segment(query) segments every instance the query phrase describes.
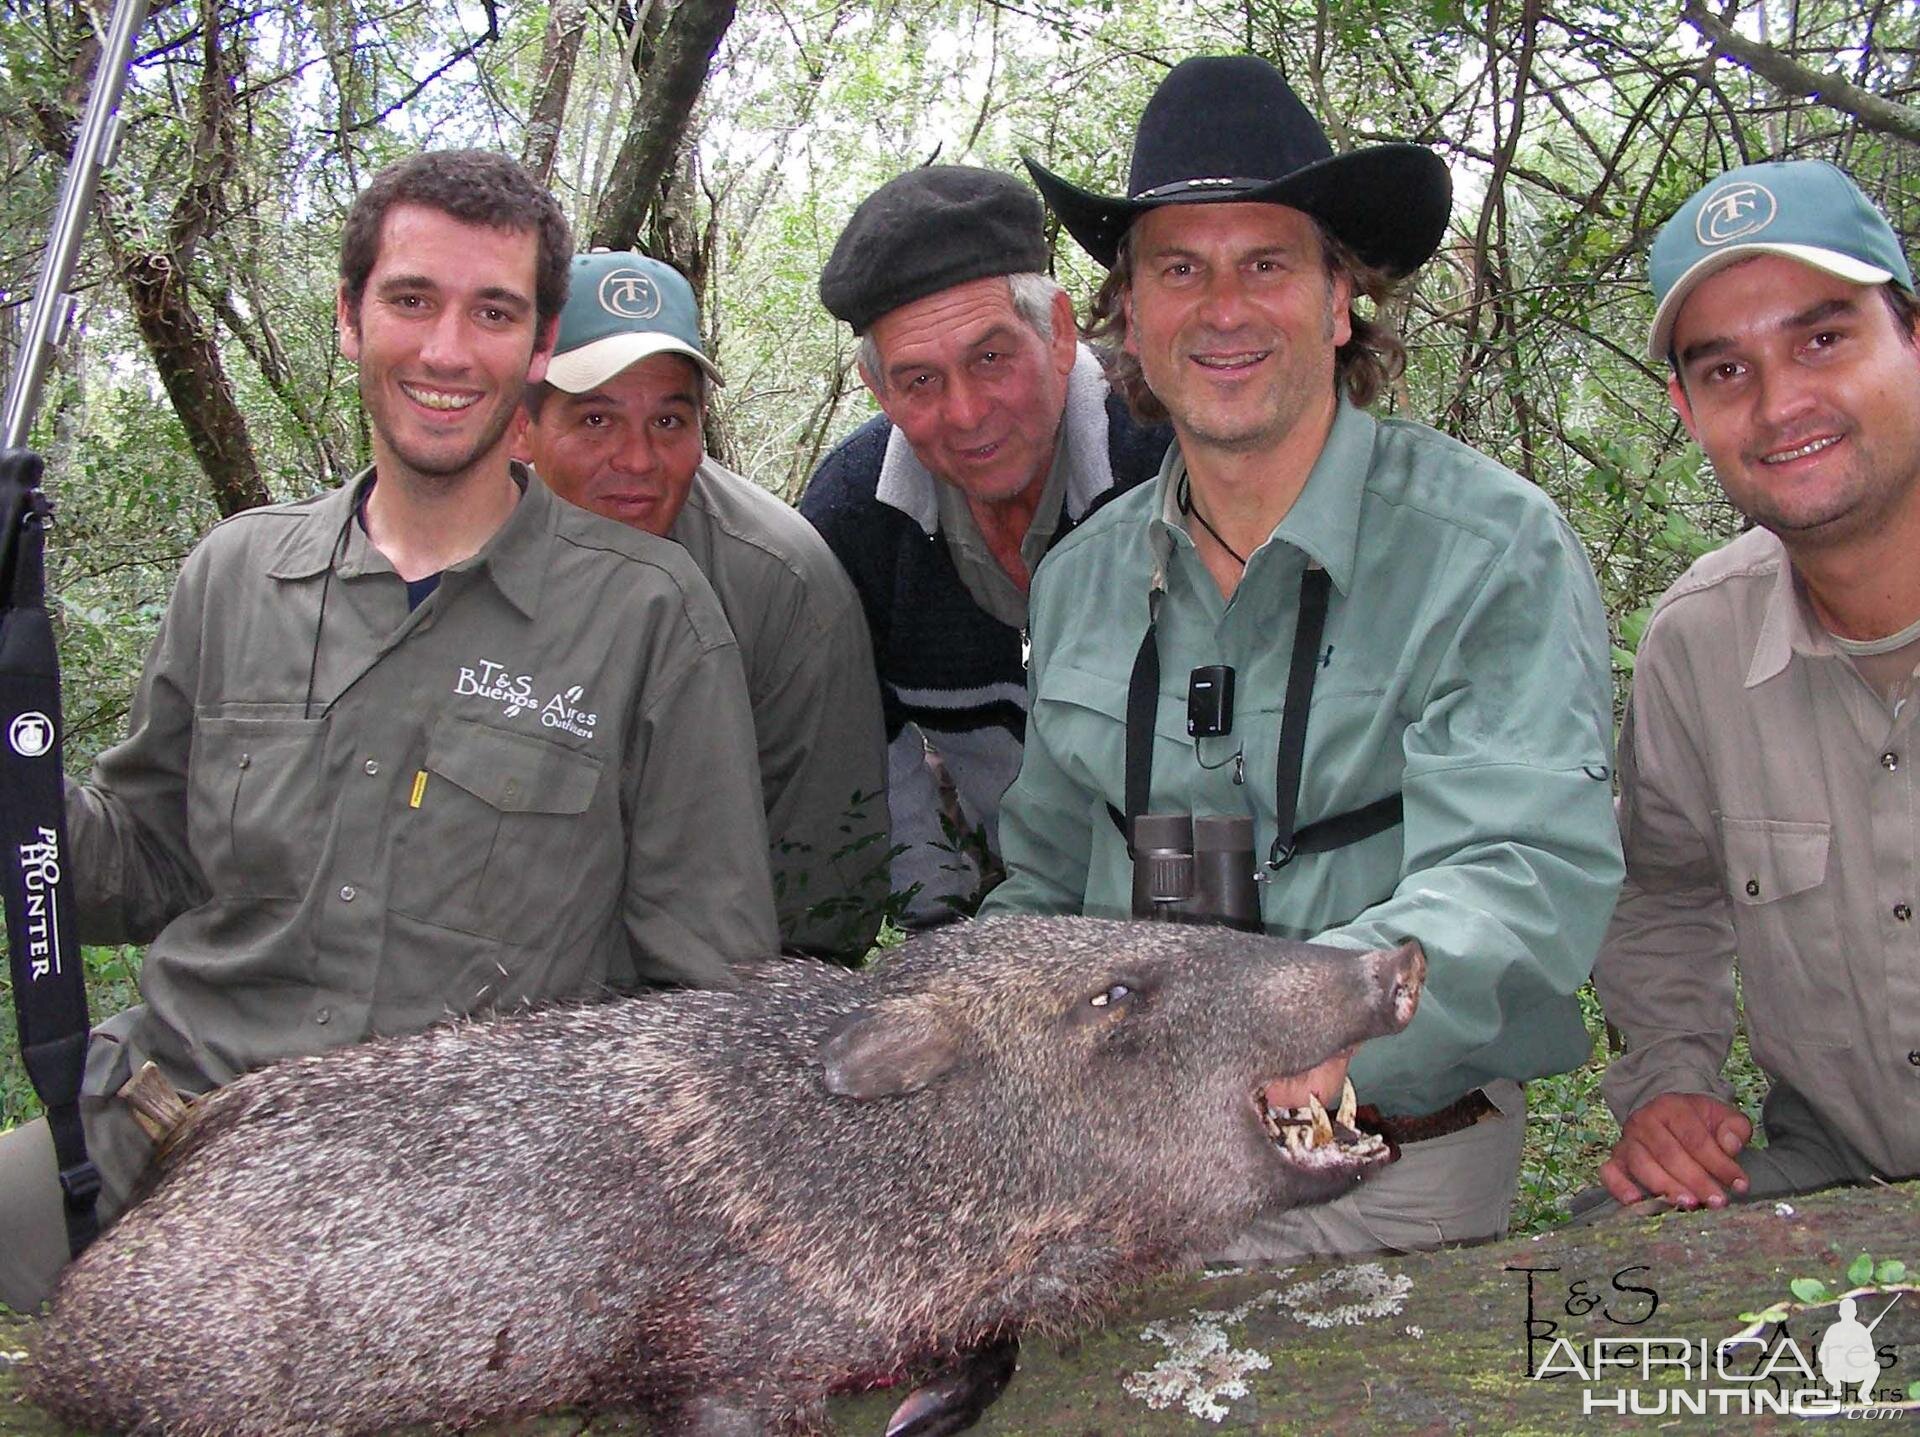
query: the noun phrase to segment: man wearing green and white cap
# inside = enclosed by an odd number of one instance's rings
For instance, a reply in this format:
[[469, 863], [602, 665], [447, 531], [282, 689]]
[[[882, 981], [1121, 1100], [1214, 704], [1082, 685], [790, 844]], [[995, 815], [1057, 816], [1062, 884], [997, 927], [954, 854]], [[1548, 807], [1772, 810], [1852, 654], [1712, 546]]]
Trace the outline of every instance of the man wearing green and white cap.
[[[1647, 353], [1670, 364], [1669, 397], [1752, 530], [1696, 563], [1659, 602], [1641, 643], [1619, 757], [1626, 884], [1594, 975], [1607, 1014], [1628, 1042], [1603, 1081], [1623, 1134], [1601, 1177], [1620, 1203], [1655, 1196], [1684, 1208], [1920, 1173], [1920, 731], [1913, 694], [1920, 665], [1920, 319], [1910, 267], [1889, 224], [1843, 172], [1818, 161], [1750, 165], [1721, 176], [1688, 201], [1657, 237], [1649, 266], [1658, 307]], [[1735, 1027], [1735, 952], [1752, 1055], [1770, 1080], [1760, 1148], [1721, 1071]]]
[[887, 829], [880, 702], [862, 610], [844, 571], [813, 527], [779, 499], [704, 454], [702, 424], [708, 387], [725, 382], [703, 348], [693, 291], [669, 265], [632, 252], [597, 252], [575, 257], [570, 292], [544, 383], [529, 387], [516, 451], [560, 497], [609, 518], [676, 541], [688, 551], [720, 599], [747, 669], [781, 936], [787, 947], [857, 963], [877, 932], [887, 892]]

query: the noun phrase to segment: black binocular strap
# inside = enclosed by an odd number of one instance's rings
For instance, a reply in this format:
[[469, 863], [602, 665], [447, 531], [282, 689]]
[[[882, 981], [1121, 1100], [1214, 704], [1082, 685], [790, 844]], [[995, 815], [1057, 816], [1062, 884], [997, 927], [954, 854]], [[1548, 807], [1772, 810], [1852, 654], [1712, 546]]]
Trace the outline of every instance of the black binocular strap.
[[1160, 666], [1156, 636], [1158, 603], [1161, 591], [1156, 588], [1149, 593], [1149, 623], [1135, 660], [1129, 682], [1125, 722], [1124, 817], [1121, 821], [1121, 834], [1132, 855], [1133, 819], [1146, 812], [1149, 803], [1153, 738], [1159, 694]]
[[[1282, 869], [1298, 855], [1332, 851], [1397, 826], [1403, 819], [1403, 798], [1398, 792], [1362, 807], [1322, 819], [1296, 831], [1295, 824], [1306, 743], [1306, 728], [1330, 599], [1331, 581], [1324, 567], [1310, 566], [1303, 575], [1280, 734], [1276, 775], [1276, 836], [1268, 858], [1269, 869]], [[1126, 813], [1107, 808], [1132, 853], [1133, 820], [1148, 811], [1154, 725], [1159, 695], [1160, 664], [1157, 649], [1157, 590], [1151, 594], [1149, 623], [1134, 664], [1127, 696], [1124, 793]]]
[[0, 840], [5, 843], [4, 896], [15, 1009], [24, 1066], [45, 1108], [60, 1174], [71, 1254], [77, 1257], [98, 1232], [94, 1201], [101, 1186], [97, 1170], [87, 1157], [79, 1106], [89, 1035], [85, 980], [74, 920], [65, 816], [57, 651], [44, 600], [43, 546], [48, 504], [38, 485], [42, 460], [30, 451], [15, 450], [0, 454], [0, 676]]

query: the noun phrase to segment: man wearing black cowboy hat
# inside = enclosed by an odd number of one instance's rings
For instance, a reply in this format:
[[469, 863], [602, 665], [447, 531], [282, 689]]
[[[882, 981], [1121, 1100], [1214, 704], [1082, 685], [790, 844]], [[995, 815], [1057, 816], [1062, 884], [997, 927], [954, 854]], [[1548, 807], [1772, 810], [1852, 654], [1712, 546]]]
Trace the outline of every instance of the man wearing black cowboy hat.
[[[1009, 875], [988, 910], [1152, 914], [1152, 895], [1135, 900], [1127, 834], [1140, 814], [1252, 818], [1259, 921], [1268, 931], [1359, 951], [1419, 939], [1431, 964], [1427, 991], [1409, 1029], [1352, 1057], [1360, 1116], [1397, 1143], [1400, 1161], [1333, 1205], [1261, 1216], [1226, 1255], [1271, 1260], [1492, 1238], [1504, 1232], [1519, 1169], [1526, 1080], [1576, 1067], [1590, 1051], [1577, 1000], [1615, 897], [1622, 865], [1611, 810], [1609, 648], [1599, 594], [1579, 543], [1550, 501], [1511, 473], [1424, 425], [1371, 418], [1363, 408], [1402, 368], [1401, 347], [1368, 313], [1438, 246], [1449, 211], [1449, 176], [1430, 151], [1390, 144], [1339, 156], [1279, 74], [1262, 60], [1194, 58], [1174, 68], [1146, 108], [1136, 138], [1128, 198], [1099, 198], [1029, 165], [1066, 229], [1112, 271], [1096, 305], [1094, 333], [1120, 340], [1131, 363], [1116, 379], [1143, 417], [1170, 416], [1178, 439], [1157, 480], [1106, 505], [1052, 552], [1033, 592], [1030, 739], [1000, 824]], [[1332, 1103], [1350, 1070], [1341, 1060], [1268, 1089], [1275, 1110]]]

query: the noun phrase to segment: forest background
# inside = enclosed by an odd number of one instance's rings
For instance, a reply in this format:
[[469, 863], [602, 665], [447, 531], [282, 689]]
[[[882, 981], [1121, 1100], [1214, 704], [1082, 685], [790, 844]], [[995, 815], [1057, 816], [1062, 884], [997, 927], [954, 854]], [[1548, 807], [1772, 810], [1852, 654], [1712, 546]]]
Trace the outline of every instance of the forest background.
[[[1802, 0], [1579, 4], [1558, 0], [1273, 0], [1155, 5], [1109, 0], [564, 0], [545, 5], [451, 0], [161, 1], [138, 36], [120, 161], [105, 177], [81, 262], [77, 318], [60, 349], [34, 436], [60, 513], [49, 545], [73, 772], [121, 733], [138, 670], [181, 558], [222, 514], [340, 484], [369, 459], [352, 369], [335, 350], [333, 307], [339, 222], [356, 189], [384, 162], [422, 146], [481, 145], [513, 153], [549, 180], [585, 244], [641, 248], [682, 268], [701, 297], [709, 350], [727, 375], [707, 426], [711, 452], [791, 501], [831, 444], [874, 411], [853, 372], [853, 338], [817, 305], [817, 274], [852, 206], [886, 178], [931, 159], [1019, 171], [1022, 154], [1101, 192], [1123, 192], [1134, 119], [1167, 67], [1190, 54], [1253, 51], [1279, 65], [1342, 150], [1393, 138], [1431, 145], [1450, 165], [1456, 190], [1449, 239], [1393, 316], [1409, 339], [1410, 369], [1379, 407], [1433, 423], [1545, 488], [1583, 536], [1607, 602], [1622, 696], [1650, 604], [1690, 561], [1739, 527], [1664, 401], [1664, 373], [1639, 357], [1650, 312], [1643, 255], [1657, 228], [1706, 177], [1744, 161], [1813, 156], [1841, 163], [1891, 216], [1910, 253], [1920, 217], [1920, 6], [1909, 0]], [[0, 362], [13, 365], [56, 197], [111, 9], [105, 0], [0, 0]], [[1580, 1073], [1534, 1087], [1521, 1227], [1551, 1221], [1557, 1198], [1589, 1181], [1614, 1132], [1595, 1090], [1604, 1026], [1590, 1007], [1597, 1059]], [[130, 1003], [137, 949], [89, 951], [96, 1014]], [[34, 1107], [12, 1052], [10, 1002], [0, 1002], [0, 1128]], [[1100, 277], [1068, 237], [1055, 236], [1054, 270], [1083, 307]]]

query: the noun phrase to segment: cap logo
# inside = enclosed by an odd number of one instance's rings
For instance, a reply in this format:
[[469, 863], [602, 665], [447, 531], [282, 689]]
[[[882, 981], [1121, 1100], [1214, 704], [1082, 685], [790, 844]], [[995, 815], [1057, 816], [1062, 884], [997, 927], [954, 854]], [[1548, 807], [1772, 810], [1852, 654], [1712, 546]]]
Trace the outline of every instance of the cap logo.
[[1721, 188], [1704, 202], [1696, 220], [1696, 236], [1703, 246], [1722, 245], [1747, 236], [1765, 228], [1775, 218], [1777, 207], [1774, 197], [1764, 186], [1751, 182], [1742, 182]]
[[601, 307], [609, 313], [625, 319], [646, 320], [655, 317], [662, 308], [662, 296], [657, 286], [649, 276], [635, 269], [619, 269], [609, 273], [599, 282], [598, 297]]

